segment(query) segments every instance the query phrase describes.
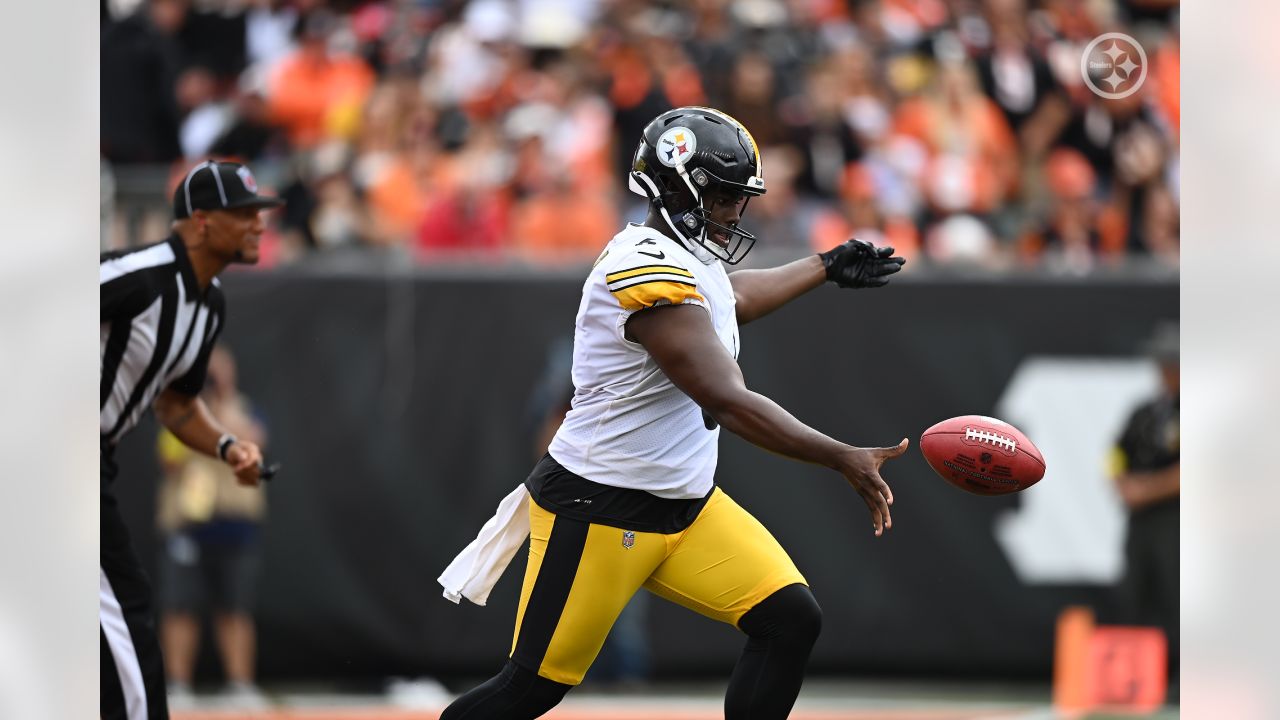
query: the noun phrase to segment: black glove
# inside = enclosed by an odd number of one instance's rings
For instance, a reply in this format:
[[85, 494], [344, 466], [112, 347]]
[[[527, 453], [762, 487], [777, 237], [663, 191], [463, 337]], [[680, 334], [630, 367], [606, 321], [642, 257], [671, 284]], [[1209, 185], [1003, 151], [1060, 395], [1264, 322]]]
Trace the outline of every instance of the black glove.
[[826, 278], [843, 288], [881, 287], [887, 284], [890, 275], [899, 271], [905, 262], [905, 258], [892, 256], [895, 248], [889, 246], [878, 248], [865, 241], [852, 239], [832, 249], [819, 254], [826, 271]]

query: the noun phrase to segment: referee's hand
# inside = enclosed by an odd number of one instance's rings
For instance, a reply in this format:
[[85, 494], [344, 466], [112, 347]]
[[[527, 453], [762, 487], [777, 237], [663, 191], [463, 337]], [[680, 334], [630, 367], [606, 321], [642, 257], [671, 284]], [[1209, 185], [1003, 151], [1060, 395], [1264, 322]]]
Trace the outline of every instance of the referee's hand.
[[259, 482], [259, 475], [263, 462], [263, 458], [260, 448], [254, 443], [247, 441], [236, 441], [226, 450], [226, 461], [232, 468], [240, 485], [257, 486]]

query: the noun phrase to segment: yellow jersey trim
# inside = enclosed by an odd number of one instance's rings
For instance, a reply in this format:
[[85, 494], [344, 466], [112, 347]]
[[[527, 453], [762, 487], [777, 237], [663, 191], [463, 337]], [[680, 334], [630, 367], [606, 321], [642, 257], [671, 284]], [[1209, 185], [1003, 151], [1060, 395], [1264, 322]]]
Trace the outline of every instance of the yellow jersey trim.
[[690, 278], [694, 277], [692, 273], [680, 267], [667, 265], [648, 265], [615, 272], [605, 276], [606, 283], [612, 283], [629, 278], [647, 274], [665, 274], [676, 275]]
[[695, 285], [671, 280], [654, 280], [641, 282], [611, 291], [624, 309], [634, 311], [654, 306], [661, 303], [682, 304], [690, 300], [705, 303], [705, 298], [697, 292]]

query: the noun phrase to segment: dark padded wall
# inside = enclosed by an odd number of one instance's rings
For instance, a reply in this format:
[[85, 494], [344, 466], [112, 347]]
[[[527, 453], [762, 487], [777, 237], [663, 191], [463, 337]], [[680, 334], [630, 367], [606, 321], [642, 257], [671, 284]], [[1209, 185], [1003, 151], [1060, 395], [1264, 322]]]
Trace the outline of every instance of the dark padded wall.
[[[270, 454], [286, 466], [269, 488], [270, 516], [259, 605], [261, 673], [266, 679], [492, 673], [507, 653], [523, 561], [519, 555], [484, 608], [445, 602], [435, 579], [531, 466], [529, 402], [553, 341], [571, 335], [581, 280], [444, 277], [351, 278], [247, 273], [226, 277], [230, 319], [225, 338], [239, 359], [241, 384], [270, 424]], [[1033, 281], [901, 283], [882, 292], [819, 291], [744, 329], [741, 363], [749, 384], [821, 431], [856, 444], [892, 444], [907, 435], [914, 448], [884, 472], [895, 489], [894, 529], [877, 541], [864, 504], [835, 473], [777, 458], [725, 433], [719, 475], [720, 485], [764, 522], [791, 553], [825, 608], [825, 626], [811, 665], [818, 672], [982, 674], [1015, 677], [1048, 673], [1055, 615], [1067, 602], [1107, 603], [1105, 587], [1027, 587], [1020, 584], [991, 534], [992, 518], [1019, 498], [980, 498], [959, 492], [933, 475], [913, 446], [922, 430], [943, 417], [989, 412], [1017, 363], [1028, 354], [1130, 356], [1155, 320], [1178, 317], [1178, 288], [1172, 283], [1085, 283]], [[657, 672], [726, 674], [741, 643], [736, 631], [657, 600], [649, 605]], [[153, 456], [155, 424], [149, 420], [121, 445], [119, 493], [144, 558], [157, 551], [150, 529], [156, 466]]]

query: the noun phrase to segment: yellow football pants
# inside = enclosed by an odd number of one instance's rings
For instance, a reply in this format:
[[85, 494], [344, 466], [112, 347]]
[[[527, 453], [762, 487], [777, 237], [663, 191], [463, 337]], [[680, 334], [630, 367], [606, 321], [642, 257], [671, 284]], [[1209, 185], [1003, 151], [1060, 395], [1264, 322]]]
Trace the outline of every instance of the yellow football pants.
[[549, 680], [578, 685], [600, 650], [616, 618], [636, 591], [643, 587], [660, 596], [712, 618], [735, 625], [745, 613], [777, 590], [795, 583], [807, 584], [785, 551], [762, 525], [718, 487], [693, 523], [682, 532], [671, 534], [626, 531], [620, 528], [558, 516], [530, 501], [531, 531], [529, 558], [517, 613], [511, 658]]

